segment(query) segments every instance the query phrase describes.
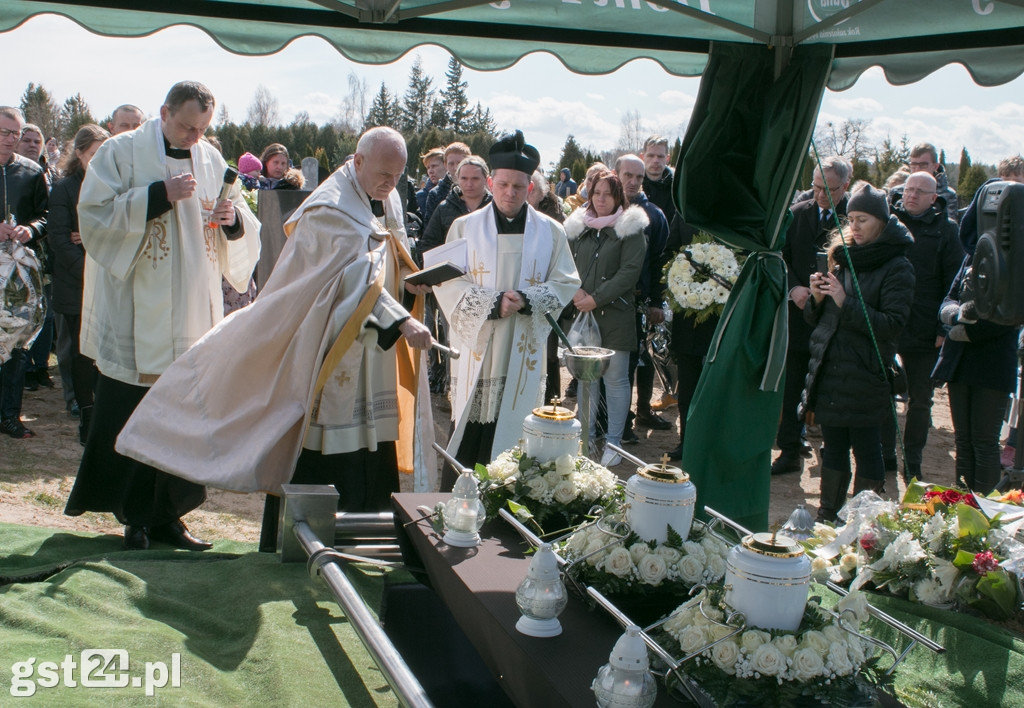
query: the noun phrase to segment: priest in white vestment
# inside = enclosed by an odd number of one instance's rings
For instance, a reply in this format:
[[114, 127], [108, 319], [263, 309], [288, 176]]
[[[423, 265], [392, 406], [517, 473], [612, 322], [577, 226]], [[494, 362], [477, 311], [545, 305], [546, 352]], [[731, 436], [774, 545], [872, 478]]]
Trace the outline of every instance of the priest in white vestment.
[[[550, 327], [544, 315], [549, 312], [557, 316], [581, 284], [562, 226], [526, 203], [532, 185], [531, 176], [541, 160], [538, 152], [518, 131], [493, 145], [487, 158], [492, 170], [488, 183], [494, 197], [491, 205], [456, 220], [448, 232], [447, 243], [465, 240], [468, 274], [434, 288], [434, 293], [450, 325], [451, 344], [463, 354], [452, 365], [451, 395], [454, 426], [447, 450], [464, 466], [490, 462], [501, 452], [517, 444], [522, 434], [522, 422], [542, 401], [545, 385], [545, 346]], [[447, 490], [454, 482], [454, 470], [446, 467], [441, 486]]]
[[82, 241], [86, 252], [80, 350], [95, 361], [100, 372], [88, 440], [65, 513], [78, 516], [86, 511], [112, 512], [125, 527], [125, 547], [132, 549], [148, 549], [151, 539], [199, 551], [211, 545], [193, 537], [179, 518], [205, 501], [205, 489], [119, 455], [114, 450], [115, 438], [132, 412], [169, 365], [223, 318], [222, 276], [239, 292], [245, 291], [260, 252], [259, 223], [243, 199], [236, 182], [225, 199], [219, 199], [227, 166], [221, 154], [202, 138], [214, 115], [214, 98], [208, 88], [196, 82], [182, 82], [171, 88], [157, 118], [107, 140], [94, 155], [82, 186], [78, 209]]
[[[431, 345], [429, 330], [417, 318], [427, 286], [409, 286], [402, 279], [415, 271], [404, 232], [404, 212], [395, 186], [405, 169], [406, 148], [400, 134], [388, 128], [375, 128], [360, 137], [354, 159], [335, 172], [304, 201], [284, 226], [289, 238], [269, 278], [252, 304], [232, 314], [165, 372], [119, 436], [118, 451], [190, 481], [240, 492], [262, 491], [279, 495], [281, 484], [335, 484], [341, 511], [381, 511], [389, 508], [390, 494], [399, 490], [399, 472], [414, 474], [416, 491], [436, 490], [436, 459], [429, 445], [434, 439], [423, 353]], [[276, 513], [265, 515], [265, 533], [260, 548], [271, 548], [276, 534], [268, 531], [267, 520], [276, 523]]]

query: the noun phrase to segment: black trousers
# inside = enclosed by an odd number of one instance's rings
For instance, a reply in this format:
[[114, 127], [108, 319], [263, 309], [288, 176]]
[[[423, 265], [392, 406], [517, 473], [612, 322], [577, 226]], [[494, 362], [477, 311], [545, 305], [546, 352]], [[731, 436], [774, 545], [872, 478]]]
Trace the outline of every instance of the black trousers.
[[956, 457], [955, 468], [958, 480], [971, 490], [983, 494], [990, 493], [1001, 477], [999, 436], [1009, 396], [1008, 392], [977, 386], [951, 382], [947, 384], [954, 432]]
[[[899, 352], [907, 375], [909, 401], [906, 414], [903, 443], [906, 453], [906, 463], [920, 465], [923, 457], [923, 452], [931, 425], [931, 411], [933, 403], [933, 385], [931, 377], [937, 358], [938, 350]], [[882, 441], [884, 456], [888, 458], [897, 458], [899, 451], [896, 445], [896, 425], [891, 415], [887, 415], [882, 426]]]
[[168, 474], [118, 453], [114, 449], [116, 439], [130, 416], [149, 389], [145, 387], [124, 383], [100, 374], [97, 381], [94, 413], [80, 467], [64, 513], [74, 517], [88, 511], [113, 513], [119, 522], [127, 525], [153, 527], [174, 521], [202, 504], [206, 498], [205, 487]]
[[75, 399], [81, 408], [94, 405], [94, 392], [99, 374], [94, 361], [80, 352], [79, 347], [79, 340], [81, 319], [80, 315], [58, 314], [62, 329], [67, 332], [70, 339], [71, 367], [71, 376]]
[[808, 350], [790, 348], [787, 355], [782, 409], [777, 434], [776, 443], [781, 452], [780, 456], [796, 460], [800, 459], [804, 421], [796, 416], [809, 365], [810, 355]]

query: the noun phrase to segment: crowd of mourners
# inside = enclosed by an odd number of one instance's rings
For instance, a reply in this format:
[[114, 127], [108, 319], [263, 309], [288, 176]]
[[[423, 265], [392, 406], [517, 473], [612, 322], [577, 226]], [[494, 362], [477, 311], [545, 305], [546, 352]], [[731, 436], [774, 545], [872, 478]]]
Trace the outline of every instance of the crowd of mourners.
[[[807, 429], [818, 426], [823, 440], [819, 519], [834, 520], [850, 489], [885, 491], [886, 475], [902, 469], [903, 478], [928, 476], [922, 468], [935, 385], [946, 385], [954, 428], [957, 482], [982, 493], [990, 491], [1013, 460], [1013, 431], [1003, 448], [999, 439], [1018, 385], [1018, 329], [985, 321], [977, 316], [969, 275], [979, 234], [976, 203], [960, 208], [934, 146], [923, 142], [882, 188], [851, 182], [852, 166], [843, 156], [826, 157], [814, 170], [810, 188], [795, 195], [783, 256], [788, 267], [789, 337], [784, 395], [772, 475], [798, 473], [812, 453]], [[591, 438], [622, 446], [639, 442], [638, 429], [679, 430], [679, 445], [666, 454], [679, 460], [685, 440], [686, 418], [717, 320], [670, 313], [663, 296], [665, 265], [697, 235], [676, 209], [667, 138], [652, 135], [637, 154], [623, 154], [611, 164], [592, 164], [578, 185], [567, 167], [551, 179], [537, 168], [527, 199], [532, 207], [562, 224], [581, 284], [558, 319], [566, 331], [580, 313], [594, 313], [602, 346], [614, 351], [605, 375], [591, 386]], [[78, 350], [86, 256], [79, 230], [77, 205], [85, 174], [100, 145], [112, 135], [139, 129], [147, 115], [134, 105], [117, 107], [106, 127], [85, 124], [65, 147], [25, 120], [15, 108], [0, 108], [0, 169], [5, 221], [0, 226], [0, 241], [17, 241], [32, 246], [46, 275], [43, 329], [28, 349], [18, 349], [2, 367], [0, 432], [18, 440], [35, 436], [21, 419], [22, 391], [55, 386], [49, 372], [49, 356], [55, 352], [67, 411], [77, 419], [84, 446], [93, 420], [97, 365]], [[455, 141], [419, 155], [423, 178], [399, 183], [415, 260], [446, 242], [454, 221], [492, 204], [489, 162]], [[245, 190], [309, 189], [285, 146], [276, 143], [234, 159]], [[577, 383], [561, 391], [557, 339], [552, 333], [547, 344], [546, 400], [578, 396]], [[447, 394], [452, 383], [449, 360], [435, 353], [429, 371], [430, 389]], [[428, 294], [425, 319], [435, 341], [446, 343], [448, 323], [436, 300]], [[225, 313], [246, 306], [257, 294], [254, 280], [245, 294], [224, 282]], [[1024, 160], [1019, 155], [1000, 162], [998, 179], [1024, 182]], [[907, 405], [903, 432], [896, 425], [894, 398]], [[606, 446], [600, 463], [614, 467], [622, 458]], [[905, 373], [905, 391], [893, 387], [897, 367]], [[677, 405], [677, 422], [659, 413]], [[656, 376], [665, 394], [653, 401]]]

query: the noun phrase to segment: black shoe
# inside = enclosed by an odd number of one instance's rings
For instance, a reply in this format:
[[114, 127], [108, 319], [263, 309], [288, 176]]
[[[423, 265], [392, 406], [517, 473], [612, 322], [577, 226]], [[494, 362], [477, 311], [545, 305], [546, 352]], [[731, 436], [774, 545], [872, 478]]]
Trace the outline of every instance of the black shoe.
[[192, 535], [182, 521], [178, 520], [152, 528], [149, 535], [152, 540], [163, 542], [182, 549], [200, 551], [211, 548], [212, 544], [197, 538]]
[[781, 455], [771, 464], [771, 475], [774, 476], [791, 473], [798, 473], [803, 471], [803, 461], [801, 457], [794, 458], [789, 456]]
[[35, 380], [39, 386], [51, 389], [55, 387], [55, 385], [51, 377], [50, 377], [47, 369], [41, 369], [31, 374], [26, 374], [27, 379], [29, 375], [34, 376]]
[[646, 427], [653, 430], [669, 430], [674, 427], [672, 423], [654, 412], [649, 411], [645, 412], [638, 412], [635, 419], [636, 424]]
[[576, 379], [572, 379], [568, 385], [565, 393], [564, 398], [569, 399], [573, 399], [577, 398], [577, 391], [578, 383]]
[[80, 418], [81, 411], [79, 406], [76, 400], [72, 400], [72, 402], [67, 406], [70, 417], [76, 419]]
[[35, 376], [35, 372], [26, 372], [24, 376], [24, 390], [31, 391], [37, 391], [39, 387], [39, 384]]
[[800, 454], [803, 458], [808, 459], [813, 458], [813, 447], [806, 442], [802, 442], [800, 449]]
[[681, 450], [681, 445], [665, 453], [669, 458], [671, 460], [681, 460], [682, 448]]
[[903, 476], [904, 482], [909, 484], [910, 480], [915, 478], [919, 480], [922, 480], [921, 463], [907, 463], [907, 464], [903, 472]]
[[10, 418], [0, 422], [0, 433], [5, 434], [15, 439], [27, 439], [35, 436], [34, 432], [24, 426], [18, 418]]
[[895, 457], [884, 457], [884, 472], [896, 472], [898, 469], [898, 459]]
[[621, 443], [627, 445], [634, 445], [639, 444], [640, 440], [633, 429], [625, 429], [622, 436]]
[[150, 546], [149, 529], [144, 526], [136, 526], [126, 525], [124, 532], [124, 548], [128, 550], [148, 550]]

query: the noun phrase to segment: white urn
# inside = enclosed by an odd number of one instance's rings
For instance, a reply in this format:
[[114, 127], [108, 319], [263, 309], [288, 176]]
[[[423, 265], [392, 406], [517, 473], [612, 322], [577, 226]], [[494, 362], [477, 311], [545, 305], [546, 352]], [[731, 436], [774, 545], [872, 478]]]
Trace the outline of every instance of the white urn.
[[550, 462], [564, 455], [575, 457], [579, 453], [581, 425], [571, 410], [559, 406], [559, 398], [554, 398], [550, 405], [536, 408], [525, 418], [522, 426], [524, 435], [523, 451], [526, 456], [536, 459], [539, 464]]
[[669, 525], [684, 539], [688, 538], [693, 519], [696, 497], [696, 489], [687, 474], [677, 467], [667, 465], [667, 458], [663, 458], [662, 464], [641, 467], [626, 483], [627, 522], [643, 541], [655, 540], [660, 544], [667, 542]]
[[745, 615], [747, 625], [767, 630], [773, 629], [795, 631], [799, 629], [807, 602], [811, 572], [810, 561], [800, 544], [788, 536], [767, 533], [758, 533], [745, 536], [741, 542], [732, 548], [727, 558], [725, 581], [725, 603]]

